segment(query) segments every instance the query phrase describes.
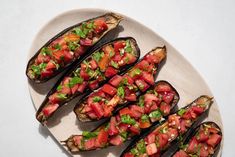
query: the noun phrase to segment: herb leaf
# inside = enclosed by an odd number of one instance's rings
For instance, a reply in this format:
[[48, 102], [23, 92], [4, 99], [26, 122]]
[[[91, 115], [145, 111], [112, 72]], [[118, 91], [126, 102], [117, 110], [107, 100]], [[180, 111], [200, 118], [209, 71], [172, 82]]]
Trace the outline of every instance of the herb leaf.
[[70, 88], [77, 84], [81, 84], [83, 82], [83, 78], [76, 76], [72, 78], [69, 82], [69, 86]]
[[115, 68], [118, 69], [118, 64], [112, 60], [110, 64]]
[[162, 116], [160, 111], [158, 110], [154, 111], [149, 114], [149, 117], [154, 118], [161, 118], [161, 116]]
[[130, 115], [122, 115], [121, 118], [121, 122], [124, 123], [128, 124], [133, 125], [136, 123], [135, 119], [131, 118]]
[[96, 137], [98, 134], [98, 132], [95, 132], [83, 131], [82, 134], [85, 138], [90, 139], [88, 138]]
[[118, 87], [117, 91], [117, 95], [121, 97], [122, 98], [124, 98], [125, 94], [124, 88], [121, 86], [122, 87]]
[[178, 111], [178, 115], [181, 116], [187, 111], [185, 109], [181, 109]]
[[126, 42], [126, 45], [124, 49], [126, 50], [124, 51], [129, 53], [132, 52], [132, 48], [130, 44], [130, 41], [128, 39]]
[[94, 96], [96, 97], [93, 97], [93, 102], [99, 102], [102, 98], [98, 96]]

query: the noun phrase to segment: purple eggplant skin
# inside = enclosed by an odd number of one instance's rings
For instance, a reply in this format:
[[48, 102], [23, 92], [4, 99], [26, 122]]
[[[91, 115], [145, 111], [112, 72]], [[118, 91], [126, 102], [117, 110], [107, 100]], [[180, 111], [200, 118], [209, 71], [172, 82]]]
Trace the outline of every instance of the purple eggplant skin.
[[[212, 99], [214, 99], [206, 95], [202, 95], [189, 104], [182, 108], [183, 109], [185, 109], [191, 106], [199, 99], [203, 97], [207, 98], [210, 102], [207, 107], [207, 108], [202, 115], [199, 116], [192, 124], [192, 125], [189, 130], [185, 132], [182, 136], [183, 140], [184, 139], [189, 136], [192, 131], [193, 130], [195, 129], [197, 125], [201, 123], [208, 115], [210, 108], [213, 102]], [[127, 147], [122, 153], [120, 156], [121, 157], [123, 157], [125, 153], [129, 152], [135, 145], [139, 140], [143, 139], [157, 128], [166, 122], [166, 120], [163, 121], [153, 126], [150, 129], [134, 139]], [[172, 155], [172, 152], [175, 152], [179, 147], [181, 143], [181, 141], [179, 137], [178, 137], [170, 143], [169, 147], [161, 152], [161, 157], [168, 157]], [[172, 114], [175, 114], [179, 111], [176, 112]]]
[[[131, 67], [137, 63], [140, 56], [140, 50], [136, 40], [132, 37], [120, 37], [122, 38], [117, 38], [113, 40], [109, 41], [104, 42], [106, 43], [98, 44], [96, 48], [91, 51], [90, 55], [89, 55], [84, 58], [84, 60], [88, 58], [92, 56], [93, 53], [98, 51], [104, 47], [106, 45], [108, 45], [115, 42], [115, 41], [126, 40], [130, 40], [133, 45], [134, 49], [135, 47], [136, 57], [136, 61], [128, 65], [127, 65], [120, 69], [119, 73], [123, 73], [129, 69]], [[58, 86], [65, 77], [68, 76], [72, 75], [74, 70], [80, 68], [80, 64], [83, 60], [81, 60], [77, 65], [73, 67], [64, 74], [55, 84], [51, 90], [50, 90], [42, 103], [36, 113], [36, 117], [40, 123], [44, 125], [47, 121], [47, 120], [51, 118], [55, 112], [51, 114], [48, 118], [45, 119], [37, 118], [39, 114], [45, 106], [47, 103], [49, 99], [49, 96], [55, 92]], [[77, 92], [73, 95], [59, 104], [59, 108], [57, 110], [65, 104], [76, 98], [80, 96], [84, 97], [85, 96], [92, 92], [93, 91], [89, 88], [86, 88], [84, 92], [83, 90], [83, 93]], [[99, 83], [99, 86], [101, 86], [111, 79], [112, 78], [107, 78], [107, 80], [105, 80]]]
[[[221, 129], [215, 122], [209, 121], [205, 121], [207, 122], [204, 122], [198, 125], [198, 126], [194, 129], [189, 130], [191, 131], [189, 135], [190, 136], [185, 137], [182, 141], [183, 144], [185, 144], [189, 143], [190, 139], [192, 139], [192, 137], [196, 135], [196, 134], [200, 128], [200, 126], [204, 125], [204, 124], [213, 126], [219, 130], [219, 135], [221, 135], [223, 137]], [[214, 152], [214, 154], [210, 157], [216, 157], [218, 152], [219, 152], [220, 147], [221, 143], [221, 142], [215, 147]], [[180, 150], [179, 148], [174, 152], [172, 152], [171, 156], [173, 156], [176, 152]]]
[[[98, 43], [99, 45], [99, 41], [101, 41], [103, 37], [107, 35], [110, 31], [116, 28], [119, 24], [123, 17], [114, 13], [106, 13], [106, 14], [96, 17], [92, 18], [69, 27], [65, 29], [56, 35], [44, 44], [28, 62], [26, 69], [26, 75], [30, 81], [34, 82], [32, 83], [37, 83], [37, 84], [46, 82], [51, 79], [53, 78], [62, 72], [65, 71], [74, 66], [80, 61], [84, 59], [84, 57], [85, 57], [90, 54], [94, 46], [95, 48]], [[42, 79], [31, 79], [28, 73], [29, 70], [31, 65], [32, 65], [43, 47], [45, 47], [49, 45], [58, 38], [70, 31], [76, 27], [80, 26], [83, 22], [85, 22], [103, 17], [109, 19], [107, 18], [113, 17], [114, 20], [115, 18], [115, 22], [113, 26], [104, 32], [94, 44], [94, 45], [87, 49], [86, 52], [77, 59], [74, 61], [66, 65], [65, 67], [61, 68], [60, 68], [56, 71], [55, 71], [51, 77], [49, 77]]]
[[[84, 98], [79, 100], [76, 104], [74, 108], [74, 112], [77, 117], [77, 119], [81, 122], [90, 122], [99, 121], [107, 118], [102, 118], [98, 120], [95, 120], [91, 119], [87, 116], [84, 114], [79, 113], [82, 111], [83, 107], [83, 102], [86, 101], [86, 100], [89, 96], [90, 95], [94, 93], [91, 93], [85, 97]], [[157, 66], [157, 70], [158, 68], [157, 72], [154, 77], [156, 79], [157, 76], [160, 70], [165, 63], [166, 61], [166, 54], [165, 57]], [[130, 104], [130, 102], [126, 101], [128, 102], [122, 103], [124, 104], [119, 104], [119, 107], [118, 107], [113, 111], [114, 113], [121, 108], [122, 108]], [[166, 51], [166, 47], [164, 46], [162, 47], [157, 47], [148, 52], [148, 53], [156, 49], [160, 48], [164, 49], [165, 53], [167, 53]], [[137, 97], [140, 96], [141, 93], [144, 93], [140, 91], [137, 91], [136, 93]], [[143, 58], [142, 58], [135, 64], [137, 64], [143, 60]], [[129, 70], [133, 67], [131, 67], [127, 70]], [[126, 74], [124, 73], [120, 74], [122, 75]], [[97, 89], [98, 91], [101, 87], [98, 89]]]
[[[172, 102], [171, 103], [171, 112], [175, 112], [174, 111], [177, 106], [178, 101], [179, 103], [180, 97], [176, 89], [168, 82], [164, 80], [160, 80], [156, 82], [154, 82], [156, 83], [152, 86], [146, 91], [142, 94], [140, 95], [143, 95], [147, 93], [147, 91], [152, 90], [157, 86], [162, 83], [167, 84], [169, 85], [176, 94]], [[70, 151], [74, 154], [75, 152], [75, 154], [79, 152], [84, 151], [84, 150], [73, 151], [72, 147], [76, 148], [75, 147], [73, 143], [72, 138], [74, 135], [71, 136], [65, 141], [61, 141], [65, 144], [64, 145], [68, 147]], [[103, 123], [102, 123], [94, 129], [90, 131], [93, 132], [99, 130], [99, 128], [103, 128], [101, 127], [108, 125], [106, 124], [110, 122], [111, 117], [107, 118], [106, 118]], [[119, 110], [120, 110], [125, 107], [121, 107], [123, 108], [119, 108], [113, 115], [114, 116], [118, 114]], [[141, 133], [145, 132], [150, 129], [149, 128], [143, 129], [142, 128]], [[138, 136], [136, 135], [132, 137], [130, 137], [132, 138], [127, 140], [132, 140], [137, 138]], [[159, 121], [157, 121], [151, 124], [154, 126], [156, 125], [159, 124]], [[106, 146], [109, 147], [113, 145], [108, 145], [110, 146]], [[90, 151], [92, 150], [87, 150]], [[166, 118], [165, 116], [164, 118]]]

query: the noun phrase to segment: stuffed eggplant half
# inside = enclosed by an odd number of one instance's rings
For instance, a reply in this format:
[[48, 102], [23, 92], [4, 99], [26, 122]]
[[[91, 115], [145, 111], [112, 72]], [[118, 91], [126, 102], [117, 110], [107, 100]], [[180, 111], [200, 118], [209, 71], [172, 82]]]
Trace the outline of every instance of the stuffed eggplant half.
[[215, 156], [219, 149], [222, 138], [222, 134], [221, 130], [216, 123], [212, 122], [205, 122], [201, 124], [200, 124], [185, 141], [183, 145], [181, 145], [179, 150], [172, 156], [175, 157], [192, 157], [190, 156], [197, 157], [210, 157]]
[[85, 131], [82, 135], [74, 135], [69, 138], [65, 143], [69, 150], [73, 153], [90, 150], [99, 149], [110, 146], [116, 146], [121, 144], [139, 134], [144, 130], [151, 126], [155, 123], [159, 122], [164, 117], [170, 114], [170, 113], [179, 101], [179, 96], [177, 92], [168, 82], [164, 81], [157, 81], [154, 86], [147, 90], [144, 94], [139, 97], [137, 102], [121, 109], [117, 112], [108, 120], [90, 132]]
[[134, 38], [128, 37], [123, 38], [118, 38], [112, 41], [105, 43], [99, 47], [92, 51], [92, 53], [88, 56], [80, 63], [73, 68], [62, 77], [56, 84], [46, 97], [36, 114], [38, 121], [44, 124], [61, 106], [78, 96], [87, 94], [96, 89], [103, 84], [113, 76], [117, 74], [125, 71], [137, 62], [139, 58], [140, 54], [139, 48]]
[[36, 83], [41, 83], [46, 81], [50, 79], [55, 76], [62, 71], [75, 64], [85, 56], [89, 53], [89, 51], [94, 44], [98, 42], [101, 38], [113, 29], [117, 27], [122, 18], [122, 17], [113, 13], [107, 13], [107, 14], [88, 20], [70, 27], [64, 30], [51, 39], [41, 48], [38, 51], [29, 61], [26, 70], [26, 74], [29, 79]]
[[202, 96], [193, 101], [192, 103], [181, 109], [177, 112], [171, 115], [169, 115], [167, 120], [160, 125], [156, 125], [150, 129], [150, 131], [141, 135], [138, 139], [133, 141], [121, 155], [123, 157], [138, 157], [142, 156], [146, 157], [151, 156], [149, 157], [163, 156], [170, 157], [169, 152], [176, 148], [177, 149], [179, 145], [179, 141], [185, 136], [189, 135], [191, 129], [197, 125], [201, 120], [207, 116], [208, 111], [212, 103], [212, 99], [207, 96]]
[[154, 49], [150, 52], [145, 55], [142, 60], [141, 60], [131, 69], [127, 73], [120, 75], [116, 75], [100, 88], [83, 99], [78, 102], [74, 109], [74, 111], [80, 121], [85, 122], [90, 121], [94, 121], [110, 117], [115, 110], [126, 105], [131, 102], [135, 102], [140, 92], [145, 92], [150, 86], [154, 84], [154, 77], [156, 73], [159, 69], [159, 65], [163, 62], [166, 57], [166, 47], [159, 47]]

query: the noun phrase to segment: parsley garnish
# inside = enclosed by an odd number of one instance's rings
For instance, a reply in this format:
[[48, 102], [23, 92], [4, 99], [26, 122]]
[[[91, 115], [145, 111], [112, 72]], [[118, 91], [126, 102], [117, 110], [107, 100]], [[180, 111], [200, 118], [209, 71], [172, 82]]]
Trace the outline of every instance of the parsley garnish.
[[126, 42], [126, 45], [124, 49], [126, 50], [124, 51], [129, 53], [132, 52], [132, 48], [130, 44], [130, 41], [128, 39]]
[[100, 61], [104, 54], [104, 52], [96, 52], [93, 54], [93, 58], [98, 62]]
[[178, 111], [178, 115], [181, 116], [187, 111], [185, 109], [181, 109]]
[[51, 55], [51, 50], [47, 47], [43, 47], [41, 50], [41, 52], [44, 56], [49, 55]]
[[75, 76], [75, 77], [72, 78], [69, 82], [69, 86], [71, 89], [74, 85], [78, 84], [81, 84], [83, 82], [83, 78]]
[[102, 98], [98, 96], [94, 96], [96, 97], [93, 97], [93, 102], [99, 102]]
[[112, 60], [111, 63], [111, 64], [114, 68], [118, 69], [118, 64]]
[[130, 115], [122, 115], [121, 118], [121, 122], [124, 123], [128, 124], [133, 125], [136, 123], [135, 119], [131, 118]]
[[149, 117], [154, 118], [161, 118], [161, 112], [158, 110], [154, 111], [149, 114]]
[[117, 91], [117, 95], [121, 97], [122, 98], [124, 98], [125, 94], [124, 88], [121, 86], [122, 87], [118, 87]]

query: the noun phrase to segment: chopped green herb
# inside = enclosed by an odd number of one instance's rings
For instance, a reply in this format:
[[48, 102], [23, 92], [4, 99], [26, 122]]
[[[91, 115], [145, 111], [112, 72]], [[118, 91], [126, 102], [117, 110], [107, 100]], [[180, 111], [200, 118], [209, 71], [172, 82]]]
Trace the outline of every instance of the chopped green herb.
[[94, 28], [94, 21], [92, 21], [87, 24], [87, 28], [92, 29]]
[[139, 75], [143, 72], [138, 68], [135, 68], [131, 73], [131, 77], [133, 77], [137, 75]]
[[112, 60], [111, 63], [111, 64], [114, 68], [118, 69], [118, 64]]
[[140, 154], [144, 154], [146, 151], [145, 141], [142, 139], [137, 143], [137, 149], [139, 150]]
[[136, 155], [138, 154], [138, 150], [135, 148], [133, 148], [130, 150], [131, 154]]
[[98, 134], [98, 132], [95, 132], [83, 131], [82, 134], [85, 138], [90, 139], [88, 138], [96, 137]]
[[93, 58], [98, 62], [100, 61], [104, 54], [104, 52], [96, 52], [93, 54]]
[[81, 84], [83, 82], [83, 78], [75, 76], [75, 77], [72, 78], [69, 82], [69, 86], [71, 89], [74, 85], [78, 84]]
[[154, 111], [149, 114], [149, 117], [154, 118], [161, 118], [161, 116], [162, 116], [160, 111], [158, 110]]
[[94, 96], [96, 97], [93, 97], [93, 102], [99, 102], [102, 98], [98, 96]]
[[121, 132], [120, 135], [126, 140], [128, 134], [126, 133], [128, 132]]
[[127, 78], [123, 78], [122, 80], [122, 84], [125, 85], [129, 85], [128, 80]]
[[42, 63], [38, 65], [40, 66], [39, 67], [41, 71], [46, 68], [47, 64], [48, 63]]
[[129, 62], [129, 58], [127, 56], [124, 61], [126, 63], [128, 63]]
[[86, 34], [78, 27], [77, 27], [74, 29], [74, 33], [78, 35], [82, 38], [85, 38], [86, 36]]
[[124, 88], [121, 86], [119, 87], [118, 87], [117, 91], [117, 95], [121, 97], [122, 98], [124, 98], [125, 94]]
[[57, 87], [57, 91], [60, 91], [62, 89], [62, 85], [60, 85]]
[[141, 116], [141, 121], [144, 122], [148, 122], [149, 120], [149, 119], [148, 115], [145, 114]]
[[115, 53], [112, 51], [110, 51], [109, 56], [110, 58], [114, 56]]
[[121, 118], [121, 122], [124, 123], [128, 124], [133, 125], [136, 123], [135, 119], [131, 118], [130, 115], [122, 115]]
[[181, 109], [178, 111], [178, 115], [181, 116], [187, 111], [185, 109]]
[[31, 67], [34, 73], [38, 75], [40, 75], [40, 71], [41, 73], [39, 66], [33, 65]]
[[132, 52], [132, 48], [129, 40], [127, 40], [126, 43], [126, 45], [124, 49], [126, 50], [124, 51], [129, 53]]
[[68, 43], [68, 47], [70, 51], [74, 51], [78, 48], [77, 47], [81, 46], [75, 42], [73, 42], [69, 41]]
[[144, 107], [144, 96], [140, 96], [139, 98], [138, 105], [142, 107]]
[[57, 94], [59, 95], [57, 95], [59, 99], [63, 99], [62, 100], [67, 98], [68, 97], [64, 94], [60, 93]]
[[57, 43], [58, 44], [54, 45], [54, 48], [58, 50], [61, 50], [61, 45]]
[[51, 51], [48, 47], [43, 47], [41, 50], [41, 52], [44, 56], [49, 55], [51, 55], [52, 52]]

